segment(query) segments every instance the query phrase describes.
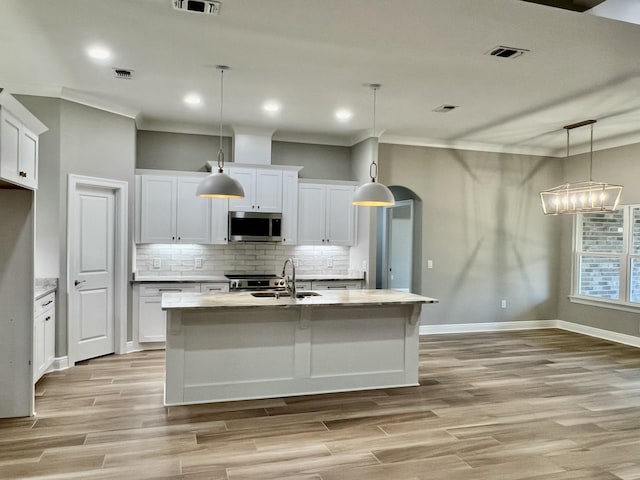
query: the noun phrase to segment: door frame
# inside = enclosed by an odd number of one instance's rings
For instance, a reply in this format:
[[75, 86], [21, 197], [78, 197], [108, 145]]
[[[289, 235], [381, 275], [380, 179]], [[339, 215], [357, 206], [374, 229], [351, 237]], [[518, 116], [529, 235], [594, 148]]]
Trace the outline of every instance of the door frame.
[[411, 206], [412, 239], [412, 247], [410, 251], [411, 256], [409, 282], [409, 292], [414, 292], [414, 283], [413, 281], [415, 264], [414, 266], [415, 237], [413, 233], [415, 229], [415, 204], [412, 198], [407, 200], [397, 200], [393, 206], [384, 207], [382, 219], [383, 224], [382, 229], [383, 233], [382, 238], [381, 279], [381, 288], [387, 289], [390, 288], [389, 276], [389, 272], [391, 257], [391, 225], [390, 216], [393, 208], [405, 206]]
[[71, 313], [71, 296], [74, 292], [71, 272], [72, 236], [76, 226], [74, 195], [78, 187], [97, 187], [112, 190], [115, 196], [114, 220], [115, 226], [114, 261], [114, 345], [116, 354], [126, 353], [127, 317], [128, 308], [127, 303], [128, 284], [127, 279], [128, 216], [128, 182], [124, 181], [79, 175], [69, 174], [68, 179], [67, 212], [67, 260], [66, 265], [67, 275], [67, 336], [69, 364], [74, 365], [77, 357], [75, 335], [78, 327]]

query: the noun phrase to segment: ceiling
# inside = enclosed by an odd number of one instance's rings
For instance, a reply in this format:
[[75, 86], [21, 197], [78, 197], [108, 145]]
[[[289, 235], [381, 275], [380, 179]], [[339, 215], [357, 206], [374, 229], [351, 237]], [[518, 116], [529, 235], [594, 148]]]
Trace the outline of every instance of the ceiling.
[[[372, 133], [372, 93], [366, 84], [381, 83], [377, 104], [377, 126], [383, 142], [441, 146], [492, 151], [563, 155], [567, 137], [561, 126], [592, 118], [598, 120], [595, 129], [596, 149], [640, 142], [640, 65], [638, 61], [640, 25], [519, 0], [222, 0], [221, 15], [213, 16], [174, 10], [170, 0], [24, 0], [0, 1], [0, 86], [14, 93], [57, 96], [134, 117], [140, 129], [198, 133], [217, 133], [219, 118], [219, 63], [232, 66], [225, 76], [224, 127], [248, 126], [275, 130], [276, 139], [348, 145]], [[99, 63], [85, 55], [86, 48], [97, 43], [108, 47], [114, 55], [106, 62]], [[530, 50], [511, 60], [485, 54], [500, 45]], [[611, 2], [621, 2], [626, 10], [640, 8], [636, 0], [609, 0], [598, 6], [611, 18]], [[278, 115], [267, 115], [260, 106], [272, 98], [283, 104]], [[572, 131], [572, 146], [584, 150], [589, 132]], [[134, 69], [134, 80], [114, 79], [112, 67]], [[204, 99], [199, 109], [184, 105], [183, 96], [196, 92]], [[349, 122], [338, 122], [333, 114], [337, 108], [351, 108], [353, 116]], [[449, 113], [437, 113], [432, 110], [443, 104], [460, 106]]]

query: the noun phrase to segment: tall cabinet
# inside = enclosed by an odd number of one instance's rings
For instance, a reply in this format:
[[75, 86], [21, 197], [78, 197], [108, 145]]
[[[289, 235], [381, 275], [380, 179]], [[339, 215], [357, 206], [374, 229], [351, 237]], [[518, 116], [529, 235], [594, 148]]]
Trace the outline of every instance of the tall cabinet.
[[37, 188], [38, 136], [48, 129], [5, 90], [0, 90], [0, 221], [2, 226], [0, 230], [0, 310], [0, 418], [28, 416], [33, 414], [34, 399], [33, 370], [34, 295], [35, 199], [34, 189]]

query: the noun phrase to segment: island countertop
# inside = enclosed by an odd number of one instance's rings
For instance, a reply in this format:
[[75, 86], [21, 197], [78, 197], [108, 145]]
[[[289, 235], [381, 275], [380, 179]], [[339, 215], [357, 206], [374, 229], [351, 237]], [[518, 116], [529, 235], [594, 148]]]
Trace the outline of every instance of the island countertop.
[[437, 299], [400, 291], [383, 289], [356, 289], [352, 290], [329, 291], [323, 290], [316, 296], [310, 296], [300, 299], [288, 297], [273, 298], [255, 297], [249, 292], [211, 293], [166, 293], [162, 295], [162, 310], [187, 309], [271, 307], [286, 308], [305, 306], [343, 306], [368, 305], [438, 303]]

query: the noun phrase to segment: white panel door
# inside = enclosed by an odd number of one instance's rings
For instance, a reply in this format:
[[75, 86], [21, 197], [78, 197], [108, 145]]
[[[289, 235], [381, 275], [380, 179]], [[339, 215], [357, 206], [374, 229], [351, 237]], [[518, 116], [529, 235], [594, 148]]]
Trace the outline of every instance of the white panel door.
[[140, 242], [145, 243], [171, 243], [176, 241], [176, 178], [171, 176], [161, 176], [143, 175], [141, 179], [140, 232]]
[[100, 187], [78, 186], [73, 195], [70, 211], [74, 218], [72, 222], [74, 229], [70, 234], [68, 241], [72, 243], [69, 276], [71, 284], [69, 288], [70, 340], [74, 342], [74, 354], [72, 360], [75, 362], [115, 352], [114, 329], [114, 268], [115, 246], [115, 194], [113, 190]]
[[298, 213], [299, 217], [298, 228], [298, 244], [305, 245], [321, 245], [325, 244], [325, 185], [304, 183], [299, 185], [298, 206]]
[[354, 191], [354, 187], [349, 185], [326, 185], [326, 224], [325, 243], [329, 245], [334, 245], [351, 246], [354, 242], [354, 214], [355, 208], [352, 204], [352, 199]]
[[257, 169], [256, 172], [256, 211], [274, 213], [282, 212], [282, 195], [283, 175], [281, 170]]
[[176, 222], [177, 226], [176, 233], [176, 241], [180, 243], [205, 244], [210, 242], [211, 200], [198, 197], [196, 194], [197, 189], [202, 179], [198, 177], [182, 177], [177, 179], [177, 207]]

